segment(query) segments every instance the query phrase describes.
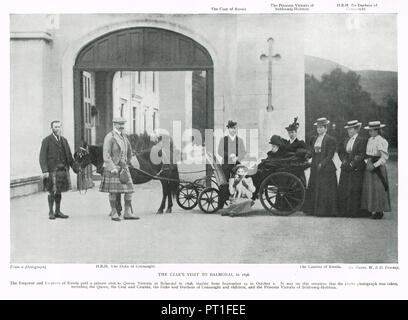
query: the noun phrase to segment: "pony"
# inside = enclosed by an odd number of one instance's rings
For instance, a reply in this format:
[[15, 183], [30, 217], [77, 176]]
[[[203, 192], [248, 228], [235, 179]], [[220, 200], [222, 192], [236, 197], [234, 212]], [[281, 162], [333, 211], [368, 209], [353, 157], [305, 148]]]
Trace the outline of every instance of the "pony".
[[[154, 179], [160, 180], [162, 187], [162, 199], [161, 204], [156, 214], [163, 214], [165, 207], [167, 198], [167, 208], [166, 213], [172, 213], [173, 199], [177, 193], [179, 186], [179, 177], [177, 165], [173, 161], [173, 142], [169, 136], [159, 136], [156, 143], [151, 142], [148, 135], [138, 135], [134, 134], [128, 137], [132, 145], [133, 153], [139, 164], [139, 169], [129, 164], [129, 169], [133, 184], [137, 185], [146, 183]], [[93, 164], [96, 168], [96, 172], [101, 175], [103, 174], [103, 145], [90, 145], [83, 141], [81, 145], [74, 155], [74, 162], [73, 166], [78, 170], [77, 174], [89, 164]], [[158, 159], [163, 159], [166, 154], [170, 156], [170, 162], [161, 160], [159, 164], [153, 163], [151, 157], [152, 154], [157, 156]], [[117, 210], [120, 216], [122, 209], [120, 194], [117, 194], [116, 203]], [[162, 143], [166, 140], [169, 141], [170, 150], [166, 152], [165, 143]], [[144, 142], [148, 139], [149, 143]]]

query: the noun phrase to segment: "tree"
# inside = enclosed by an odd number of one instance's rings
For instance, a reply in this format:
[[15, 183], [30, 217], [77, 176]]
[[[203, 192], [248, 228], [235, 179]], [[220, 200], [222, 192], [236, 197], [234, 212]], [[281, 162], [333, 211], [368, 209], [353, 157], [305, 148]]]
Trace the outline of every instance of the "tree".
[[[313, 124], [317, 118], [326, 117], [331, 121], [331, 134], [341, 141], [347, 132], [343, 128], [347, 121], [357, 119], [365, 124], [370, 121], [379, 120], [390, 122], [393, 116], [390, 112], [388, 118], [384, 118], [382, 108], [373, 101], [369, 93], [363, 90], [360, 84], [360, 76], [356, 73], [352, 71], [344, 72], [339, 68], [334, 70], [329, 74], [324, 74], [320, 81], [313, 76], [305, 74], [305, 97], [306, 119], [306, 136], [309, 137], [316, 133]], [[393, 108], [396, 103], [388, 99], [387, 101]]]

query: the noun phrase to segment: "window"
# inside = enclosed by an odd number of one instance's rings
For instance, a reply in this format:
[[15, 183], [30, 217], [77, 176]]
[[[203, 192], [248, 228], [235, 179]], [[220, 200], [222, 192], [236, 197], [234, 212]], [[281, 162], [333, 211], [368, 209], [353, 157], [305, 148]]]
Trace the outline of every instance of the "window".
[[131, 74], [131, 93], [133, 96], [136, 92], [136, 88], [135, 90], [136, 84], [136, 74], [137, 73], [133, 72]]
[[83, 76], [83, 93], [85, 98], [89, 97], [87, 96], [88, 92], [87, 86], [88, 82], [87, 81], [87, 77], [85, 76]]
[[143, 113], [143, 125], [144, 131], [146, 134], [147, 130], [147, 123], [146, 114], [147, 110], [145, 109]]
[[121, 103], [120, 112], [120, 117], [123, 117], [124, 105], [124, 103]]
[[136, 132], [136, 118], [137, 108], [135, 107], [133, 107], [132, 122], [133, 133], [135, 134]]
[[153, 71], [152, 76], [152, 89], [154, 93], [155, 91], [155, 74]]
[[156, 112], [154, 112], [153, 115], [153, 131], [156, 130]]
[[91, 96], [90, 91], [90, 79], [91, 78], [87, 77], [87, 85], [88, 89], [87, 87], [88, 93], [88, 98], [92, 97]]
[[141, 72], [137, 72], [138, 78], [138, 83], [140, 86], [141, 80]]

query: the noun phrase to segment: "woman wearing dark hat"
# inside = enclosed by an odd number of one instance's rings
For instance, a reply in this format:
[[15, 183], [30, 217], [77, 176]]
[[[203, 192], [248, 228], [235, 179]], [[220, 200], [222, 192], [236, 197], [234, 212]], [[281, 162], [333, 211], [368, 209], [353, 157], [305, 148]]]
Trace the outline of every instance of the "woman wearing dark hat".
[[231, 178], [229, 180], [230, 205], [222, 215], [228, 215], [232, 217], [238, 215], [248, 212], [253, 204], [252, 196], [255, 191], [255, 187], [251, 178], [246, 176], [248, 168], [244, 165], [240, 164], [235, 166], [232, 170]]
[[[282, 147], [284, 143], [283, 139], [278, 135], [273, 135], [270, 139], [269, 144], [271, 144], [271, 150], [267, 152], [267, 158], [261, 160], [257, 167], [257, 171], [252, 177], [254, 183], [259, 189], [260, 184], [265, 177], [269, 174], [268, 168], [270, 167], [269, 162], [279, 159], [285, 158], [287, 155], [287, 153]], [[257, 192], [259, 190], [256, 190], [256, 194]]]
[[287, 152], [283, 146], [284, 146], [285, 141], [278, 135], [273, 135], [268, 143], [271, 144], [271, 150], [267, 152], [267, 156], [268, 156], [266, 160], [270, 159], [270, 160], [274, 159], [283, 158], [287, 156]]
[[339, 151], [339, 156], [342, 161], [338, 192], [339, 196], [339, 215], [343, 217], [360, 217], [364, 216], [364, 211], [361, 210], [361, 194], [365, 164], [364, 160], [367, 141], [359, 133], [362, 124], [357, 120], [347, 121], [347, 125], [343, 128], [347, 129], [348, 135]]
[[338, 212], [338, 204], [337, 185], [336, 168], [332, 159], [336, 151], [336, 140], [327, 134], [327, 127], [330, 122], [327, 118], [319, 118], [314, 124], [317, 128], [318, 135], [313, 137], [310, 142], [312, 153], [311, 171], [307, 189], [306, 192], [306, 203], [304, 209], [305, 213], [317, 216], [337, 216]]
[[[285, 128], [287, 131], [289, 136], [289, 140], [284, 140], [283, 148], [288, 152], [292, 153], [301, 160], [306, 160], [307, 157], [311, 155], [306, 144], [303, 140], [299, 140], [297, 137], [297, 132], [299, 125], [298, 121], [297, 123], [298, 117], [294, 118], [294, 122]], [[304, 170], [301, 169], [300, 171], [295, 173], [304, 183], [306, 186], [306, 179], [305, 175]]]
[[361, 205], [362, 209], [367, 210], [372, 213], [372, 219], [381, 219], [383, 216], [383, 212], [387, 212], [391, 211], [388, 178], [385, 164], [389, 157], [388, 150], [388, 141], [381, 136], [380, 131], [385, 125], [380, 123], [380, 121], [371, 121], [364, 129], [368, 130], [370, 137], [368, 140], [366, 148], [366, 168], [364, 174], [362, 192]]

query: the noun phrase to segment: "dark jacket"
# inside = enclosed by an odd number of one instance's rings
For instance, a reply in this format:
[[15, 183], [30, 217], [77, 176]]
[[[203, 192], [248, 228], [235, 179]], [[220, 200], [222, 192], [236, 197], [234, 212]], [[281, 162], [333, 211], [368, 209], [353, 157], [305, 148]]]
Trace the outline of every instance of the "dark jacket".
[[294, 153], [297, 157], [302, 158], [306, 158], [311, 156], [311, 153], [306, 143], [302, 140], [300, 140], [296, 138], [291, 144], [289, 140], [284, 140], [283, 139], [284, 143], [282, 147], [286, 152]]
[[60, 139], [60, 143], [58, 142], [53, 134], [51, 134], [42, 140], [42, 142], [39, 159], [41, 169], [43, 173], [55, 171], [57, 165], [62, 164], [68, 167], [72, 166], [73, 162], [72, 154], [67, 139], [61, 136]]
[[354, 142], [351, 153], [347, 153], [346, 149], [349, 138], [346, 138], [342, 145], [339, 149], [339, 157], [342, 162], [341, 166], [342, 170], [359, 171], [365, 171], [365, 163], [364, 159], [366, 151], [367, 140], [358, 134]]
[[233, 142], [230, 138], [228, 134], [227, 136], [226, 136], [221, 140], [218, 148], [218, 153], [223, 159], [223, 164], [227, 164], [231, 161], [230, 156], [231, 154], [235, 154], [238, 158], [237, 162], [240, 162], [245, 157], [246, 153], [246, 152], [243, 140], [237, 136], [236, 137]]
[[310, 142], [310, 147], [312, 151], [312, 167], [316, 167], [321, 163], [321, 170], [326, 171], [337, 171], [334, 162], [332, 160], [337, 148], [336, 147], [337, 144], [335, 139], [327, 134], [326, 133], [322, 141], [321, 149], [321, 153], [316, 153], [314, 146], [317, 136], [313, 136]]
[[268, 151], [267, 154], [267, 158], [262, 161], [274, 160], [281, 159], [289, 157], [289, 155], [287, 151], [284, 148], [280, 147], [279, 148], [275, 153], [271, 151]]

